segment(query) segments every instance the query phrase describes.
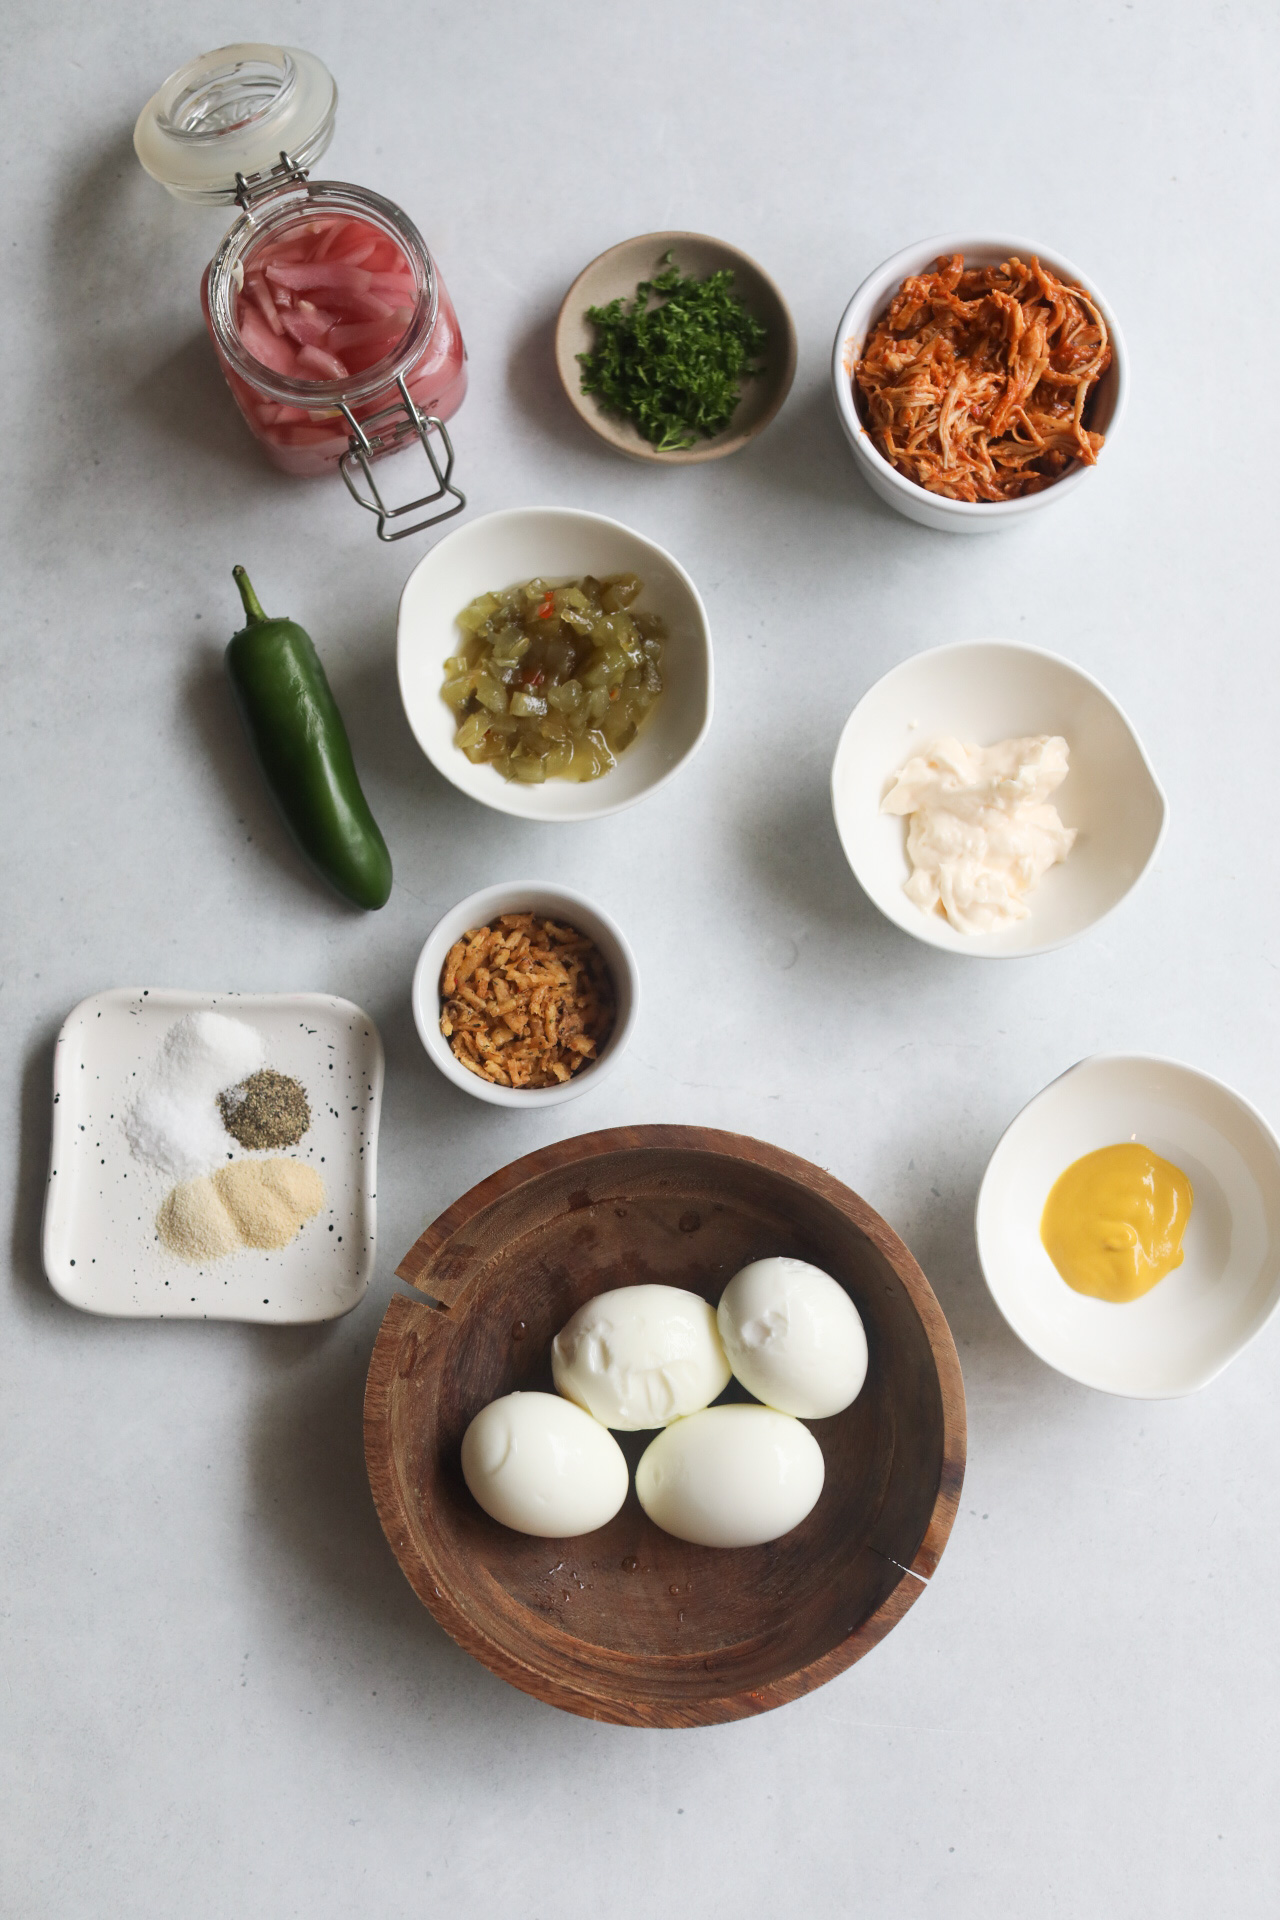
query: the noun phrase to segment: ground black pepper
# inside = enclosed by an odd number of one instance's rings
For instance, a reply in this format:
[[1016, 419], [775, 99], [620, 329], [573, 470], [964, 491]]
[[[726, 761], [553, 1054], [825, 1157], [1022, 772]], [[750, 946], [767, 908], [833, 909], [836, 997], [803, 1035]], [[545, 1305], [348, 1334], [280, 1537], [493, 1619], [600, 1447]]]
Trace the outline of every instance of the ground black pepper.
[[269, 1068], [256, 1072], [241, 1084], [219, 1094], [218, 1102], [225, 1127], [241, 1146], [250, 1150], [277, 1149], [295, 1144], [310, 1127], [311, 1117], [306, 1093], [298, 1081]]

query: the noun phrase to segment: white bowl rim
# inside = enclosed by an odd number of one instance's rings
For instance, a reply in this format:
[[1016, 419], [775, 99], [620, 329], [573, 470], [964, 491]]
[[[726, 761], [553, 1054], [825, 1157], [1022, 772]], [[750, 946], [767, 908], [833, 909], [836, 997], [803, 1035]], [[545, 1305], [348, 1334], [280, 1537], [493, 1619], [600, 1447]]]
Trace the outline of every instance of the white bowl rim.
[[1247, 1097], [1216, 1075], [1175, 1057], [1145, 1053], [1102, 1052], [1083, 1056], [1049, 1081], [1020, 1108], [1000, 1134], [983, 1173], [974, 1205], [974, 1237], [980, 1269], [989, 1294], [1007, 1325], [1025, 1347], [1054, 1371], [1088, 1388], [1123, 1399], [1160, 1400], [1184, 1398], [1209, 1386], [1256, 1340], [1280, 1309], [1280, 1290], [1255, 1326], [1205, 1377], [1189, 1387], [1163, 1392], [1118, 1389], [1093, 1380], [1050, 1357], [1013, 1322], [990, 1278], [983, 1255], [981, 1219], [984, 1196], [994, 1163], [1008, 1137], [1033, 1108], [1046, 1099], [1062, 1081], [1084, 1068], [1109, 1065], [1169, 1068], [1202, 1082], [1226, 1095], [1252, 1122], [1280, 1165], [1280, 1138], [1262, 1113]]
[[[415, 564], [405, 582], [397, 602], [396, 635], [397, 683], [402, 711], [418, 746], [435, 770], [468, 799], [513, 817], [536, 820], [542, 825], [567, 825], [607, 817], [644, 801], [668, 782], [698, 752], [710, 729], [714, 708], [714, 658], [709, 617], [702, 596], [686, 569], [666, 548], [618, 519], [586, 509], [549, 504], [501, 508], [461, 524], [434, 544]], [[520, 801], [526, 789], [517, 782], [507, 782], [491, 795], [474, 792], [462, 779], [460, 770], [437, 756], [415, 727], [404, 685], [404, 602], [414, 578], [452, 541], [474, 534], [478, 528], [525, 518], [535, 514], [550, 514], [623, 533], [661, 558], [678, 577], [691, 599], [697, 614], [698, 636], [705, 665], [706, 693], [704, 709], [696, 736], [677, 760], [656, 779], [628, 799], [595, 805], [569, 815], [549, 818], [528, 813]], [[584, 788], [602, 788], [608, 780], [607, 773], [597, 781], [577, 783]], [[648, 724], [658, 717], [651, 712]]]
[[927, 249], [933, 255], [967, 251], [975, 247], [1042, 259], [1083, 286], [1103, 314], [1112, 344], [1115, 373], [1115, 405], [1106, 432], [1108, 446], [1121, 423], [1128, 401], [1128, 354], [1123, 334], [1109, 303], [1092, 278], [1056, 249], [1043, 247], [1023, 236], [966, 232], [935, 235], [903, 247], [864, 277], [843, 311], [836, 333], [831, 360], [833, 393], [853, 453], [866, 461], [895, 493], [919, 503], [922, 498], [954, 518], [993, 522], [1015, 519], [1073, 491], [1094, 469], [1079, 463], [1050, 486], [1008, 502], [961, 502], [933, 493], [900, 474], [878, 451], [856, 411], [850, 377], [845, 369], [845, 353], [854, 328], [854, 315], [882, 280], [887, 284], [919, 269], [909, 264]]
[[[622, 929], [605, 910], [581, 892], [556, 882], [537, 880], [493, 883], [463, 898], [441, 914], [426, 937], [415, 964], [410, 995], [415, 1028], [428, 1056], [444, 1077], [469, 1094], [490, 1104], [520, 1110], [557, 1105], [586, 1091], [614, 1067], [630, 1040], [638, 1017], [640, 998], [640, 976], [634, 953]], [[509, 1088], [491, 1083], [461, 1067], [440, 1033], [438, 1021], [424, 1021], [422, 1015], [428, 1001], [438, 1010], [439, 994], [437, 980], [440, 955], [434, 952], [442, 926], [459, 915], [481, 912], [481, 921], [468, 918], [467, 925], [480, 924], [493, 912], [513, 910], [496, 905], [503, 896], [520, 897], [528, 895], [546, 897], [552, 912], [585, 912], [602, 926], [617, 945], [624, 967], [629, 1005], [626, 1016], [617, 1023], [600, 1057], [565, 1083], [549, 1088]], [[615, 992], [621, 1000], [620, 984], [615, 980]]]
[[[896, 927], [939, 951], [972, 960], [1019, 960], [1058, 950], [1095, 929], [1124, 904], [1146, 876], [1162, 848], [1168, 827], [1169, 811], [1168, 798], [1150, 760], [1142, 740], [1125, 709], [1091, 673], [1063, 656], [1024, 642], [993, 638], [944, 643], [907, 657], [878, 678], [855, 705], [842, 728], [833, 759], [829, 785], [834, 823], [848, 866], [868, 900]], [[1130, 735], [1160, 804], [1160, 825], [1144, 865], [1121, 896], [1096, 917], [1072, 933], [1032, 946], [1005, 950], [976, 947], [961, 950], [931, 934], [928, 915], [918, 915], [923, 924], [918, 930], [889, 917], [863, 881], [843, 834], [835, 784], [848, 733], [864, 703], [888, 681], [923, 660], [943, 654], [995, 647], [1036, 656], [1065, 669], [1095, 690], [1115, 712]]]

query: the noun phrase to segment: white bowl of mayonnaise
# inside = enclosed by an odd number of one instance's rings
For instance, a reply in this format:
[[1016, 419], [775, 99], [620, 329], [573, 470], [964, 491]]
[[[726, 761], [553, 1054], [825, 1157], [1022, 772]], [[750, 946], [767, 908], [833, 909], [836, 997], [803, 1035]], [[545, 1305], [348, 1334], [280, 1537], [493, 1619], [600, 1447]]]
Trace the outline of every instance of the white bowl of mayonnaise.
[[885, 916], [916, 939], [950, 952], [985, 958], [1020, 957], [1064, 946], [1098, 923], [1128, 895], [1157, 855], [1165, 829], [1168, 804], [1141, 742], [1125, 714], [1097, 680], [1060, 657], [1014, 642], [987, 640], [940, 647], [905, 661], [875, 684], [854, 709], [842, 733], [832, 769], [832, 811], [846, 857], [862, 888]]

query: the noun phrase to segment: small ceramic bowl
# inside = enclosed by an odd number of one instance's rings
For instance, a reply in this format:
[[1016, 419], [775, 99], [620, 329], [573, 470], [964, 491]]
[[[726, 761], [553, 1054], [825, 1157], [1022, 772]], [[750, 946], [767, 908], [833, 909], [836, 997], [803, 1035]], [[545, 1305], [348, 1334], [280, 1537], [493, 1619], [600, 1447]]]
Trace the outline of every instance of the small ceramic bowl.
[[[1003, 530], [1068, 499], [1111, 461], [1114, 438], [1127, 403], [1128, 365], [1124, 339], [1112, 311], [1093, 278], [1052, 249], [1021, 237], [962, 234], [939, 235], [913, 244], [888, 259], [862, 282], [842, 316], [833, 347], [832, 384], [838, 416], [862, 475], [881, 499], [911, 520], [937, 531], [987, 533]], [[932, 493], [903, 476], [877, 451], [855, 404], [852, 375], [867, 339], [905, 277], [927, 270], [940, 255], [962, 253], [968, 266], [994, 266], [1015, 255], [1024, 261], [1036, 258], [1062, 279], [1085, 287], [1108, 325], [1113, 362], [1093, 393], [1087, 425], [1107, 436], [1097, 467], [1076, 465], [1060, 480], [1038, 492], [1008, 502], [978, 503], [954, 501]]]
[[[575, 890], [539, 882], [492, 885], [467, 897], [441, 918], [428, 937], [417, 962], [412, 985], [412, 1006], [416, 1028], [429, 1057], [446, 1078], [470, 1095], [494, 1105], [525, 1110], [558, 1105], [594, 1088], [616, 1065], [633, 1032], [639, 1009], [639, 976], [634, 954], [622, 931], [608, 915]], [[494, 1084], [469, 1071], [458, 1062], [440, 1030], [440, 981], [447, 952], [467, 931], [489, 924], [498, 914], [531, 912], [573, 926], [595, 942], [609, 969], [616, 997], [616, 1017], [612, 1033], [596, 1060], [580, 1069], [569, 1081], [552, 1087], [517, 1089]]]
[[[664, 549], [612, 519], [574, 508], [516, 508], [483, 516], [442, 539], [414, 568], [400, 598], [397, 646], [399, 684], [404, 711], [421, 748], [442, 776], [470, 797], [500, 812], [543, 821], [587, 820], [619, 812], [653, 793], [698, 749], [710, 725], [713, 701], [713, 663], [709, 625], [703, 601], [686, 571]], [[538, 576], [558, 583], [589, 574], [602, 576], [634, 571], [644, 583], [638, 607], [662, 615], [669, 636], [661, 659], [664, 688], [634, 740], [607, 774], [586, 783], [554, 778], [538, 785], [506, 780], [491, 764], [473, 764], [454, 744], [456, 717], [441, 695], [445, 660], [457, 651], [463, 637], [456, 623], [458, 613], [478, 595]]]
[[[1061, 658], [1028, 646], [993, 640], [951, 645], [916, 655], [888, 673], [858, 702], [841, 735], [832, 769], [832, 808], [845, 855], [862, 888], [889, 920], [916, 939], [949, 952], [982, 958], [1022, 957], [1065, 945], [1093, 927], [1126, 897], [1156, 857], [1166, 827], [1166, 799], [1133, 727], [1109, 694], [1084, 671]], [[1010, 928], [984, 935], [960, 934], [939, 914], [925, 914], [903, 891], [912, 870], [906, 854], [907, 821], [879, 811], [885, 792], [905, 762], [943, 732], [979, 746], [1035, 734], [1062, 734], [1070, 747], [1070, 772], [1053, 800], [1065, 825], [1079, 830], [1068, 859], [1050, 870], [1030, 897], [1030, 916]]]
[[[667, 465], [685, 465], [721, 458], [740, 449], [772, 422], [790, 391], [796, 367], [796, 337], [791, 315], [776, 284], [753, 259], [723, 241], [694, 233], [662, 232], [644, 235], [615, 246], [592, 261], [573, 283], [560, 309], [555, 332], [555, 356], [558, 375], [570, 404], [589, 428], [615, 449], [636, 459]], [[742, 382], [742, 396], [728, 426], [721, 433], [681, 451], [661, 451], [642, 436], [629, 419], [604, 412], [597, 396], [582, 393], [579, 354], [592, 351], [597, 343], [596, 330], [586, 318], [586, 309], [619, 299], [633, 300], [638, 283], [661, 273], [668, 250], [681, 273], [701, 279], [725, 267], [734, 273], [733, 291], [766, 329], [765, 374]]]
[[[976, 1201], [976, 1232], [980, 1262], [993, 1299], [1018, 1337], [1049, 1366], [1087, 1386], [1139, 1399], [1183, 1395], [1209, 1384], [1261, 1330], [1280, 1303], [1280, 1142], [1256, 1109], [1218, 1080], [1174, 1061], [1138, 1056], [1096, 1056], [1080, 1062], [1037, 1095], [1008, 1127], [991, 1158]], [[1194, 1195], [1180, 1266], [1138, 1300], [1118, 1305], [1079, 1294], [1063, 1282], [1040, 1241], [1040, 1217], [1050, 1189], [1065, 1168], [1090, 1151], [1135, 1139], [1186, 1172]]]

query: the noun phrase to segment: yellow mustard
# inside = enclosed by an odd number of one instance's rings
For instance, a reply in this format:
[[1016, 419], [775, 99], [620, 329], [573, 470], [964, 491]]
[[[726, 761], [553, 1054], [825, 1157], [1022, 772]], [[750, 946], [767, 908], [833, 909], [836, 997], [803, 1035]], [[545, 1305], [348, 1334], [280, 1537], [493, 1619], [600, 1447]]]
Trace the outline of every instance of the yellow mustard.
[[1193, 1203], [1192, 1183], [1180, 1169], [1135, 1141], [1101, 1148], [1078, 1159], [1059, 1176], [1048, 1196], [1041, 1218], [1041, 1240], [1060, 1275], [1073, 1290], [1119, 1304], [1138, 1299], [1183, 1262], [1182, 1240]]

